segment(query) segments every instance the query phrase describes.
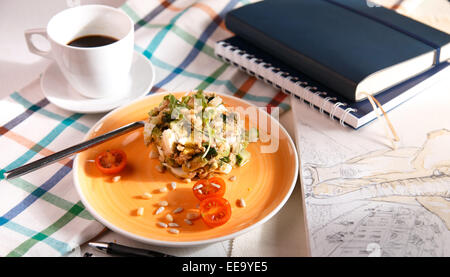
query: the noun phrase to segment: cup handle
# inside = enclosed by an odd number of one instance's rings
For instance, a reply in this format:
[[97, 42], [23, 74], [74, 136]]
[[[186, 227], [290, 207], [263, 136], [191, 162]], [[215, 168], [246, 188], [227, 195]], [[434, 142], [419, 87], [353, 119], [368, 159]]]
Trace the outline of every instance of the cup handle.
[[44, 38], [48, 40], [48, 38], [47, 33], [45, 28], [37, 28], [35, 29], [30, 29], [25, 31], [25, 37], [26, 41], [29, 51], [37, 55], [47, 58], [52, 58], [51, 55], [51, 50], [45, 51], [38, 49], [34, 44], [31, 39], [32, 35], [40, 35], [44, 37]]

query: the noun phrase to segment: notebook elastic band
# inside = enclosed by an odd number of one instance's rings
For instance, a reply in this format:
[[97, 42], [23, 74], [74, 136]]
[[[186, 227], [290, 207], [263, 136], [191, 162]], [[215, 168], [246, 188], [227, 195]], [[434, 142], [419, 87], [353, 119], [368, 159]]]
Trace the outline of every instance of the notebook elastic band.
[[[374, 96], [364, 92], [360, 92], [359, 94], [362, 94], [367, 96], [378, 119], [381, 120], [381, 116], [378, 112], [377, 107], [380, 109], [385, 119], [386, 124], [384, 125], [386, 133], [386, 137], [390, 140], [393, 149], [396, 149], [396, 142], [400, 141], [396, 131], [388, 117], [387, 114], [382, 107], [382, 106], [379, 102]], [[388, 128], [389, 128], [391, 132], [393, 137], [390, 137]]]

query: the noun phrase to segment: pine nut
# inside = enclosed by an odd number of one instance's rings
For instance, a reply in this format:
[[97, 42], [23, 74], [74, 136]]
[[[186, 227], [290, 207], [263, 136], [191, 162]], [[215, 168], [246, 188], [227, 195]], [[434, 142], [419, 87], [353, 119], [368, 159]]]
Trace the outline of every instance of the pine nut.
[[170, 185], [172, 190], [175, 190], [176, 188], [176, 182], [172, 182], [171, 185]]
[[144, 213], [144, 208], [143, 207], [139, 207], [137, 210], [136, 214], [139, 216], [142, 216]]
[[161, 201], [157, 204], [161, 207], [165, 207], [168, 206], [168, 202], [166, 201]]
[[174, 221], [173, 220], [173, 216], [171, 214], [167, 214], [166, 216], [166, 220], [170, 222]]
[[211, 185], [219, 189], [220, 189], [221, 186], [219, 185], [214, 183], [210, 183]]
[[167, 224], [162, 222], [158, 222], [157, 224], [159, 227], [166, 228], [168, 225]]
[[159, 192], [164, 193], [162, 192], [167, 192], [168, 191], [166, 187], [163, 187], [159, 189]]
[[243, 198], [239, 198], [241, 199], [238, 199], [238, 205], [243, 208], [244, 207], [246, 207], [246, 204]]
[[204, 185], [200, 184], [196, 186], [192, 189], [197, 190], [203, 187], [203, 186]]
[[174, 228], [170, 228], [168, 231], [171, 233], [175, 234], [179, 234], [180, 231], [179, 230]]
[[141, 197], [144, 199], [148, 199], [152, 198], [152, 194], [151, 194], [147, 192], [145, 192]]
[[156, 210], [155, 215], [162, 213], [164, 211], [164, 207], [160, 207]]
[[184, 209], [181, 207], [176, 208], [173, 212], [174, 214], [181, 213]]
[[201, 215], [197, 212], [189, 212], [186, 214], [186, 218], [190, 220], [196, 219]]

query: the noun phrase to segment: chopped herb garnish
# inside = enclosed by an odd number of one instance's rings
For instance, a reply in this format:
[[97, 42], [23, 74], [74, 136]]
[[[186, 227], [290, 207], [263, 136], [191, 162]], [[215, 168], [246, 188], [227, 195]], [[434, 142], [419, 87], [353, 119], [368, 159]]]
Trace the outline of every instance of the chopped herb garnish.
[[220, 159], [221, 161], [225, 163], [229, 163], [231, 161], [229, 157], [229, 156], [225, 157], [224, 157]]
[[210, 147], [208, 152], [206, 154], [205, 158], [209, 160], [210, 159], [217, 156], [218, 154], [217, 150], [215, 148], [211, 147]]
[[169, 94], [165, 96], [163, 102], [148, 113], [152, 129], [145, 130], [148, 143], [155, 143], [159, 152], [159, 158], [162, 164], [169, 168], [172, 173], [183, 178], [206, 177], [213, 172], [229, 173], [230, 167], [241, 166], [248, 162], [251, 154], [245, 151], [249, 142], [255, 141], [259, 136], [257, 128], [246, 131], [240, 121], [239, 113], [227, 110], [226, 106], [217, 104], [223, 100], [215, 94], [199, 90], [194, 93], [177, 99], [174, 95]]

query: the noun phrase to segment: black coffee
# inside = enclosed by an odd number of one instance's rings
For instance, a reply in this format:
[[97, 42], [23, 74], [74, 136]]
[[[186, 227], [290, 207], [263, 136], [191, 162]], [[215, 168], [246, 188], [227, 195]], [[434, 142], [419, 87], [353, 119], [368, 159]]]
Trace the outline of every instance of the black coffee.
[[104, 46], [115, 42], [119, 40], [117, 39], [112, 37], [101, 35], [88, 35], [86, 36], [80, 37], [75, 39], [68, 43], [69, 46], [80, 47], [95, 47]]

